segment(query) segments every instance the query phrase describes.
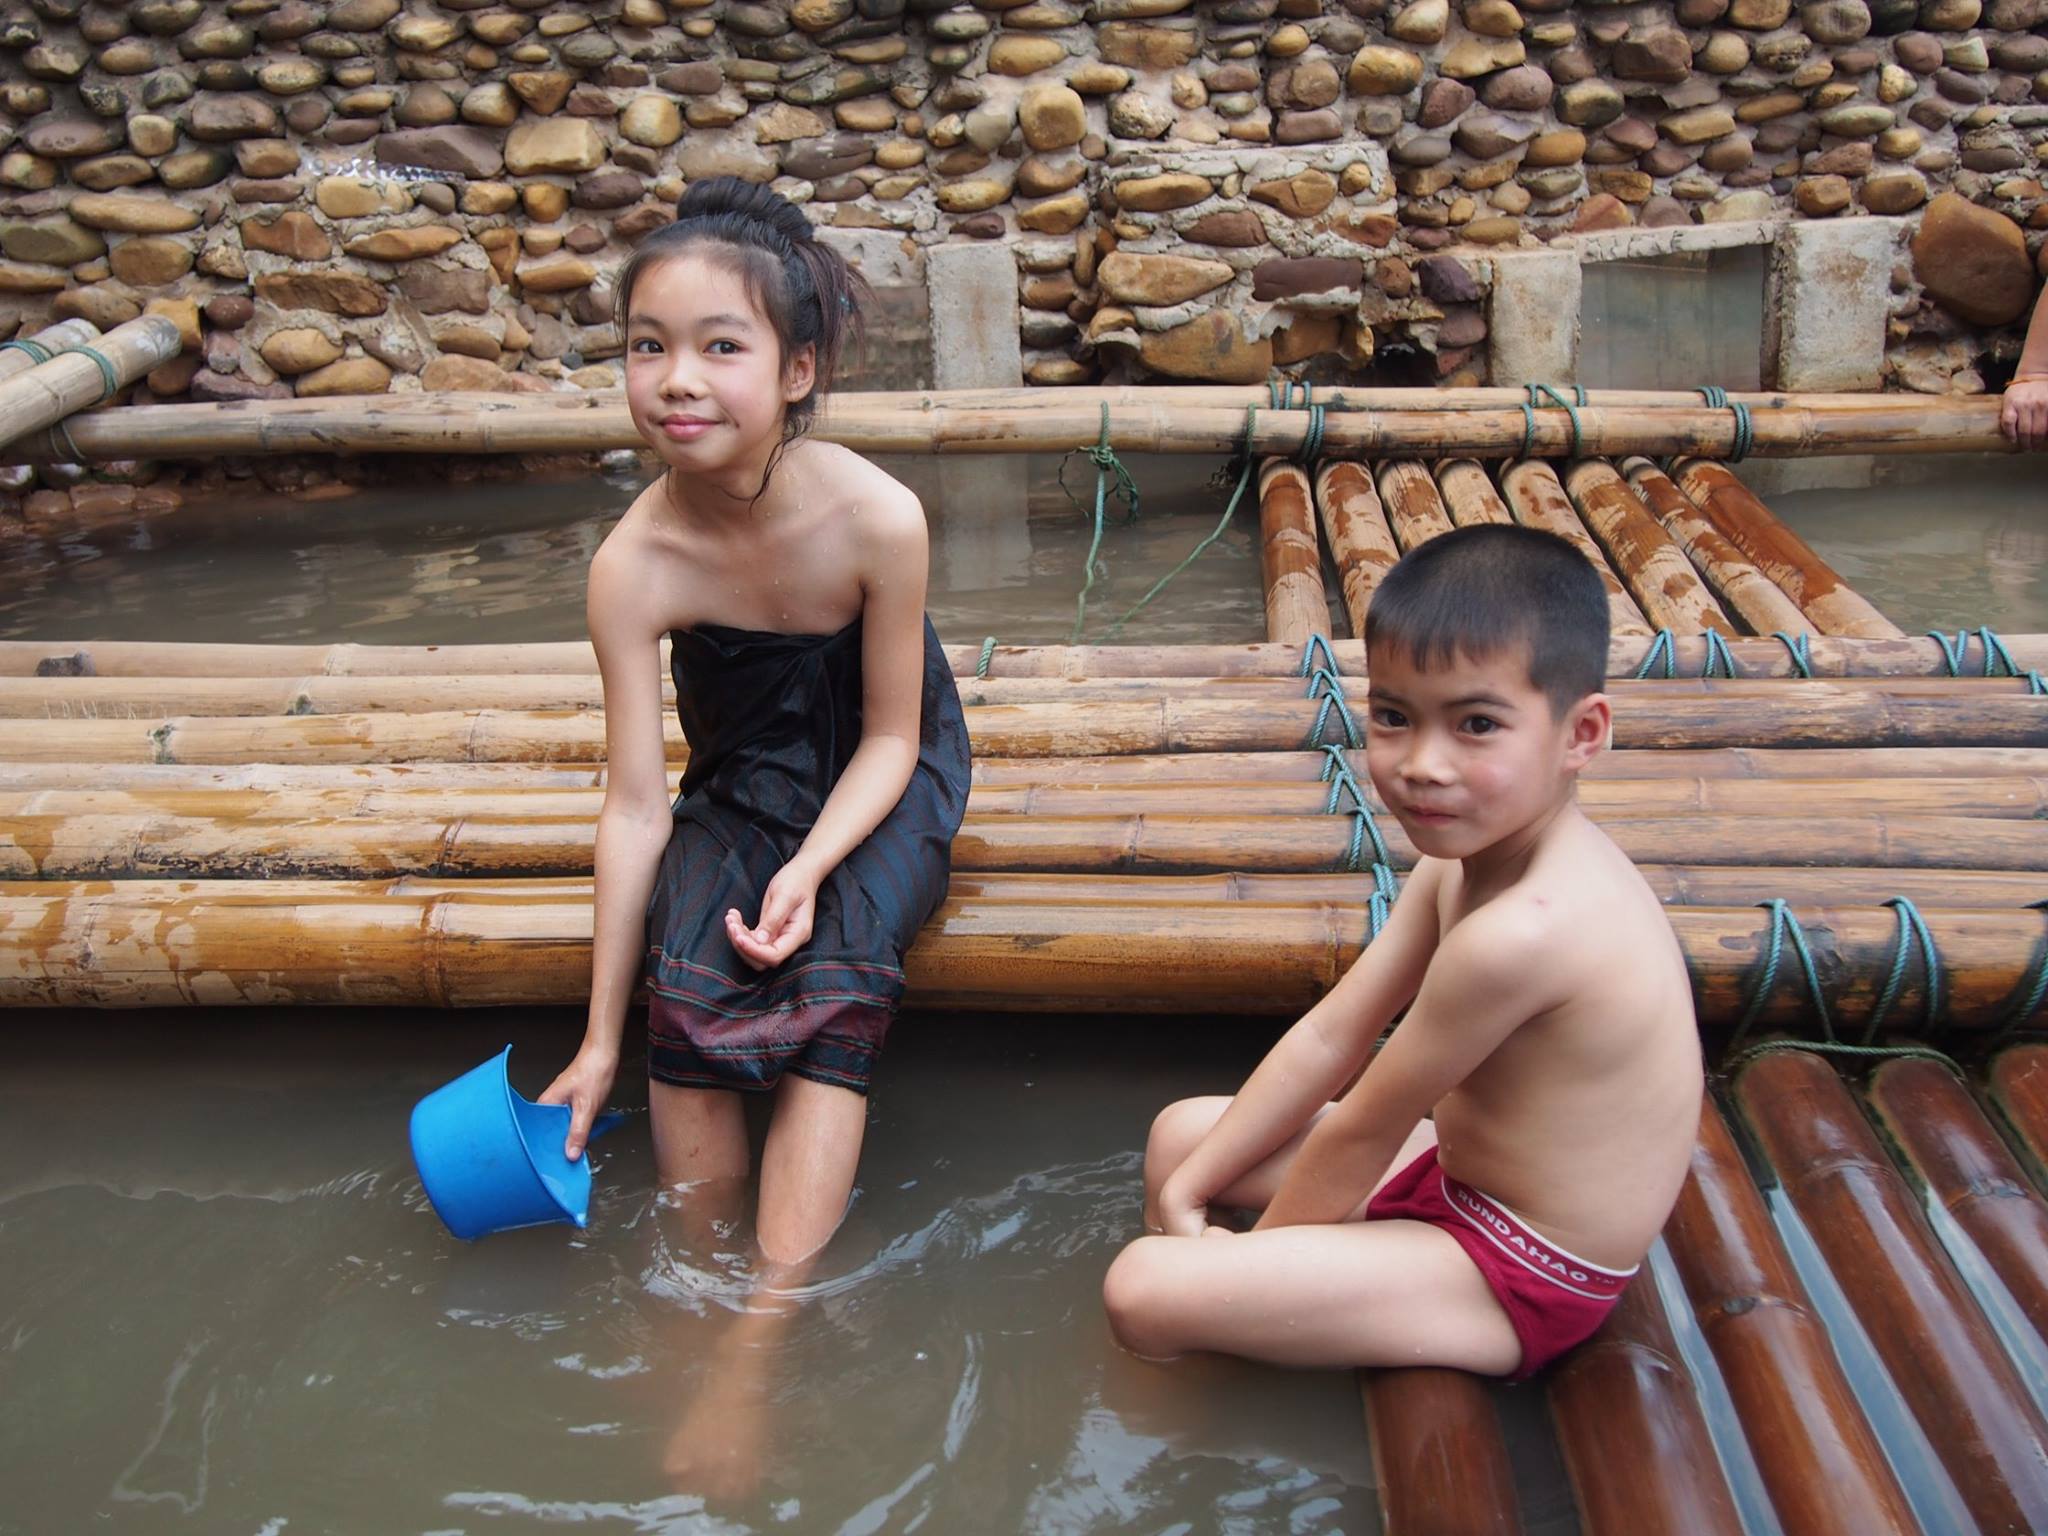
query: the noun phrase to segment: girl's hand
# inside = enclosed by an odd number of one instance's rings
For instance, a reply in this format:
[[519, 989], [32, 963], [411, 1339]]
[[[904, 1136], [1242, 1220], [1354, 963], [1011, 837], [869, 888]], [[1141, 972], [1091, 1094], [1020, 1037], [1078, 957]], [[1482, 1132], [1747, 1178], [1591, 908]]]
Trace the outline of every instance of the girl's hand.
[[616, 1055], [586, 1045], [535, 1101], [542, 1104], [567, 1104], [571, 1109], [570, 1128], [564, 1144], [564, 1156], [572, 1162], [583, 1152], [594, 1120], [610, 1092], [617, 1066]]
[[1157, 1214], [1160, 1231], [1166, 1236], [1194, 1237], [1203, 1235], [1209, 1227], [1206, 1201], [1190, 1198], [1170, 1176], [1160, 1189], [1157, 1199]]
[[2023, 448], [2037, 448], [2048, 446], [2048, 376], [2015, 379], [2004, 392], [2000, 423], [2002, 434]]
[[782, 963], [812, 936], [818, 880], [795, 863], [785, 865], [773, 878], [764, 893], [759, 923], [749, 929], [738, 909], [727, 910], [726, 930], [736, 952], [757, 970], [766, 970]]

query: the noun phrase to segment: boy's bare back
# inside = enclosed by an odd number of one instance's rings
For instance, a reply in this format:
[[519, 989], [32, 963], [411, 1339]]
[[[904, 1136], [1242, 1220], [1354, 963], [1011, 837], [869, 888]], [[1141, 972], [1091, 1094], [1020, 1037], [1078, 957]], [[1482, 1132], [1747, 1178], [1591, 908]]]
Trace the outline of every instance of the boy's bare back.
[[1683, 1180], [1695, 1138], [1701, 1098], [1701, 1059], [1685, 962], [1656, 897], [1624, 854], [1574, 806], [1549, 826], [1518, 879], [1495, 893], [1468, 893], [1459, 864], [1427, 861], [1409, 878], [1432, 887], [1439, 938], [1430, 969], [1481, 951], [1486, 975], [1509, 975], [1528, 1015], [1435, 1106], [1440, 1163], [1451, 1178], [1487, 1191], [1568, 1250], [1614, 1268], [1634, 1264], [1662, 1224]]

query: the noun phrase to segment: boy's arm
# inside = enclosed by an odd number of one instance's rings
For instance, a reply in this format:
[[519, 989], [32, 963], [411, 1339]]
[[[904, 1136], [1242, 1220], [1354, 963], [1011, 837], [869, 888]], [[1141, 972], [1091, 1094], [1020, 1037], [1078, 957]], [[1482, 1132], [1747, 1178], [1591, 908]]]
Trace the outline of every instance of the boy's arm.
[[2016, 372], [2005, 391], [2001, 414], [2001, 431], [2023, 448], [2048, 446], [2048, 285], [2044, 287], [2035, 305]]
[[1409, 877], [1380, 936], [1373, 940], [1337, 984], [1281, 1038], [1252, 1074], [1218, 1122], [1159, 1189], [1157, 1218], [1168, 1235], [1200, 1235], [1207, 1205], [1219, 1194], [1285, 1143], [1350, 1080], [1387, 1023], [1415, 996], [1437, 943], [1437, 906], [1442, 867], [1423, 859]]
[[1523, 1022], [1563, 1001], [1559, 978], [1566, 970], [1555, 934], [1536, 911], [1513, 906], [1484, 909], [1459, 923], [1442, 942], [1408, 1014], [1350, 1091], [1307, 1137], [1257, 1227], [1337, 1223], [1350, 1217], [1385, 1173], [1411, 1130]]

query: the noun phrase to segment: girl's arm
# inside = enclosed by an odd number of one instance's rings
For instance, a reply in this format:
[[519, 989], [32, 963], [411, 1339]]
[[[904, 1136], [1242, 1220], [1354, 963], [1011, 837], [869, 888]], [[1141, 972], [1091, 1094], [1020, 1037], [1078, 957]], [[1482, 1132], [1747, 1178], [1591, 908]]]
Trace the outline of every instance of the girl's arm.
[[564, 1154], [573, 1160], [582, 1150], [591, 1124], [609, 1091], [616, 1071], [626, 1011], [642, 971], [646, 949], [646, 909], [672, 825], [666, 777], [659, 653], [661, 632], [646, 575], [647, 565], [615, 534], [593, 557], [587, 591], [587, 620], [602, 677], [607, 743], [606, 787], [596, 835], [591, 996], [585, 1038], [577, 1056], [540, 1097], [540, 1103], [569, 1103], [573, 1112]]
[[[1354, 1076], [1381, 1031], [1417, 993], [1437, 944], [1440, 865], [1425, 859], [1410, 876], [1384, 928], [1332, 990], [1286, 1033], [1259, 1065], [1209, 1133], [1163, 1183], [1153, 1217], [1167, 1235], [1200, 1236], [1210, 1201], [1285, 1143]], [[1416, 1123], [1412, 1119], [1395, 1133], [1395, 1146]]]
[[863, 711], [860, 743], [825, 801], [810, 834], [764, 894], [759, 921], [750, 929], [739, 912], [727, 913], [727, 929], [737, 952], [758, 969], [779, 964], [809, 938], [817, 886], [893, 811], [910, 782], [919, 756], [924, 665], [924, 609], [928, 577], [928, 536], [922, 507], [910, 492], [893, 486], [891, 496], [863, 502], [856, 514], [855, 543], [863, 574]]

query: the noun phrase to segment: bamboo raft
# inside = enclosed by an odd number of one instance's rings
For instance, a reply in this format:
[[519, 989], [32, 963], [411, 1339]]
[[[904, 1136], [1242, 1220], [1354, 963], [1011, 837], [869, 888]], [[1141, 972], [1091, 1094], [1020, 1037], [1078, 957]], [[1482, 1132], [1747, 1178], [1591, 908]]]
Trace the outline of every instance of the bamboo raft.
[[[1672, 916], [1710, 1046], [1785, 1045], [1748, 1056], [1713, 1090], [1685, 1190], [1650, 1263], [1606, 1328], [1537, 1386], [1581, 1528], [1590, 1533], [2048, 1531], [2048, 1047], [2038, 1043], [2048, 986], [2048, 636], [1906, 636], [1716, 462], [1652, 463], [1626, 412], [1669, 410], [1668, 399], [1595, 399], [1574, 428], [1589, 456], [1557, 465], [1518, 453], [1523, 421], [1507, 391], [1452, 392], [1430, 433], [1372, 416], [1370, 392], [1338, 392], [1326, 442], [1375, 455], [1264, 464], [1257, 480], [1267, 639], [1237, 646], [949, 646], [976, 754], [950, 897], [909, 957], [912, 1004], [1061, 1012], [1297, 1014], [1357, 956], [1413, 852], [1371, 788], [1358, 742], [1365, 681], [1360, 631], [1377, 582], [1403, 551], [1454, 526], [1509, 521], [1553, 529], [1588, 553], [1609, 592], [1615, 740], [1580, 784], [1581, 804], [1637, 862]], [[0, 641], [0, 1001], [19, 1007], [274, 1003], [465, 1006], [583, 1002], [589, 981], [591, 851], [604, 782], [602, 702], [589, 646], [217, 646]], [[1524, 1519], [1495, 1387], [1451, 1371], [1381, 1371], [1361, 1378], [1387, 1531], [1517, 1534]], [[614, 429], [604, 402], [523, 401], [444, 430], [403, 404], [151, 418], [168, 432], [233, 431], [239, 453], [388, 430], [413, 449], [593, 440]], [[1791, 444], [1825, 412], [1906, 442], [1891, 405], [1753, 397], [1759, 443]], [[1035, 394], [1030, 433], [1093, 438], [1100, 403], [1139, 436], [1158, 425], [1141, 391], [1073, 392], [1063, 404]], [[835, 425], [867, 447], [921, 419], [974, 444], [973, 404], [850, 401]], [[1897, 1057], [1858, 1077], [1798, 1043], [1835, 1038], [1981, 1055], [1976, 1087], [1928, 1056]], [[1182, 447], [1242, 438], [1249, 392], [1186, 390]], [[127, 412], [71, 420], [80, 452], [147, 453]], [[1257, 446], [1289, 452], [1303, 437], [1287, 412], [1258, 412]], [[1915, 430], [1972, 443], [1969, 413]], [[1620, 456], [1594, 457], [1607, 411]], [[671, 772], [688, 751], [670, 723]]]

